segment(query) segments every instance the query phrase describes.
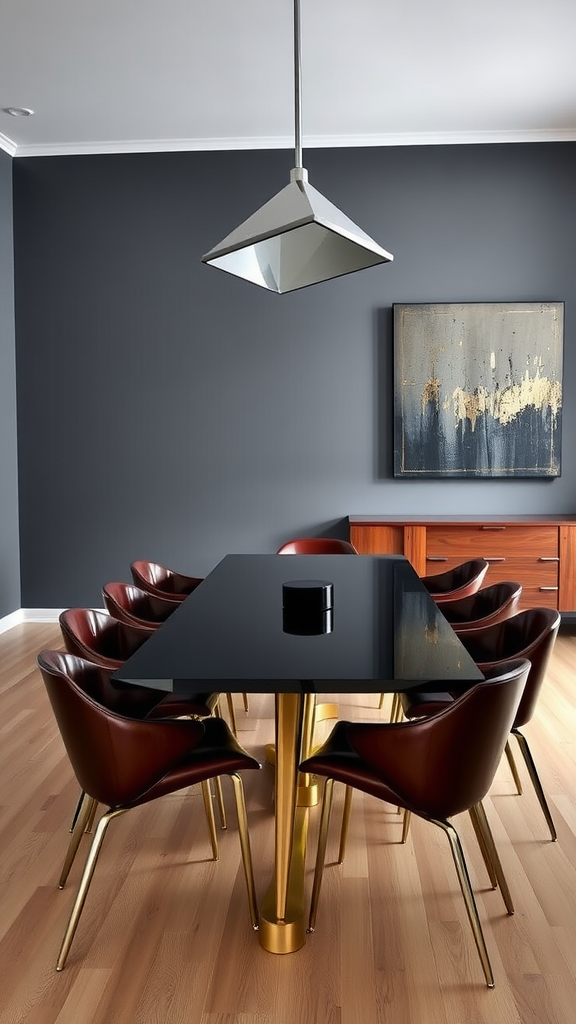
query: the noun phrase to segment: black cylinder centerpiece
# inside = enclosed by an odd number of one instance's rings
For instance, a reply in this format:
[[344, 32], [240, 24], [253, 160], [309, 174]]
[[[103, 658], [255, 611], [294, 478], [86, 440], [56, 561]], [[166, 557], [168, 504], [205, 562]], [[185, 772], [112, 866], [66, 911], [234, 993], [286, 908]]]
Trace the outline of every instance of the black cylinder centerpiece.
[[283, 615], [283, 628], [284, 632], [295, 635], [318, 635], [330, 633], [333, 627], [333, 583], [325, 580], [292, 580], [283, 584], [282, 589]]

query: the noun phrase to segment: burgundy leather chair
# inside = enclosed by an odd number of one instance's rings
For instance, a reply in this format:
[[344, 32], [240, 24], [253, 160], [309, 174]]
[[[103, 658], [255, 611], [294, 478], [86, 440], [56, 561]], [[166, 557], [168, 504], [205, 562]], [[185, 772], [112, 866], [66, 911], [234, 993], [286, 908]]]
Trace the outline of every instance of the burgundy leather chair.
[[513, 913], [513, 906], [481, 801], [490, 788], [521, 699], [530, 665], [528, 661], [520, 660], [508, 664], [490, 679], [476, 685], [434, 717], [400, 724], [338, 722], [322, 748], [300, 764], [300, 770], [326, 777], [309, 923], [310, 930], [314, 929], [323, 871], [334, 781], [338, 781], [419, 816], [442, 828], [448, 837], [466, 907], [488, 987], [494, 987], [494, 978], [459, 837], [449, 818], [463, 811], [471, 811], [475, 829], [499, 883], [509, 913]]
[[[200, 693], [184, 698], [177, 694], [167, 694], [163, 691], [112, 681], [110, 675], [122, 666], [129, 656], [136, 650], [154, 633], [154, 629], [130, 625], [115, 618], [108, 613], [100, 610], [83, 608], [70, 608], [60, 614], [59, 623], [66, 650], [102, 668], [101, 693], [101, 702], [109, 709], [129, 716], [152, 719], [185, 716], [204, 718], [218, 712], [219, 693]], [[222, 829], [227, 827], [226, 813], [220, 782], [216, 778], [215, 786]], [[86, 795], [81, 793], [75, 809], [70, 828], [72, 832]], [[91, 819], [86, 830], [91, 831], [92, 823]]]
[[[60, 614], [59, 623], [66, 650], [99, 666], [107, 673], [114, 673], [155, 632], [155, 627], [131, 625], [102, 610], [82, 608], [70, 608]], [[141, 712], [140, 717], [158, 718], [183, 715], [205, 717], [213, 713], [218, 701], [219, 693], [203, 693], [187, 698], [157, 690], [109, 681], [106, 704], [112, 710], [118, 709], [121, 713]]]
[[63, 887], [90, 814], [92, 801], [109, 807], [98, 822], [57, 961], [57, 971], [63, 969], [81, 914], [107, 827], [112, 819], [132, 808], [199, 783], [202, 788], [214, 859], [218, 858], [216, 832], [208, 779], [225, 774], [233, 781], [239, 824], [239, 831], [252, 926], [257, 927], [258, 917], [243, 789], [238, 770], [260, 768], [259, 762], [241, 747], [225, 722], [219, 718], [150, 721], [131, 718], [109, 710], [101, 702], [102, 670], [86, 661], [66, 652], [42, 651], [38, 657], [38, 663], [66, 750], [79, 784], [88, 797], [74, 828], [59, 885]]
[[[533, 717], [561, 620], [560, 612], [546, 608], [533, 608], [519, 612], [514, 616], [499, 623], [468, 630], [460, 634], [460, 639], [483, 673], [495, 670], [510, 658], [527, 658], [531, 666], [523, 695], [510, 732], [516, 737], [534, 788], [549, 829], [552, 841], [556, 841], [557, 835], [550, 810], [526, 739], [520, 730]], [[424, 693], [415, 689], [399, 696], [405, 717], [412, 719], [435, 714], [452, 701], [456, 695], [451, 692]], [[507, 741], [505, 751], [514, 779], [518, 793], [522, 794], [522, 786], [510, 746]]]
[[170, 569], [156, 562], [141, 560], [132, 561], [130, 568], [134, 584], [147, 592], [159, 597], [168, 597], [181, 603], [194, 590], [199, 586], [203, 579], [198, 577], [183, 574]]
[[442, 602], [441, 612], [457, 633], [480, 627], [497, 623], [511, 617], [517, 613], [522, 591], [521, 584], [511, 581], [503, 581], [484, 588], [470, 596], [454, 600]]
[[477, 592], [480, 588], [489, 566], [485, 559], [479, 558], [465, 562], [445, 572], [434, 575], [428, 575], [421, 577], [421, 581], [437, 603], [441, 603], [466, 597]]
[[336, 538], [319, 538], [302, 538], [290, 540], [281, 546], [276, 553], [282, 554], [358, 554], [357, 549], [348, 541]]
[[149, 593], [136, 585], [122, 582], [109, 582], [104, 585], [102, 592], [105, 605], [111, 615], [130, 625], [155, 629], [173, 613], [180, 605], [180, 600], [176, 598], [160, 597]]

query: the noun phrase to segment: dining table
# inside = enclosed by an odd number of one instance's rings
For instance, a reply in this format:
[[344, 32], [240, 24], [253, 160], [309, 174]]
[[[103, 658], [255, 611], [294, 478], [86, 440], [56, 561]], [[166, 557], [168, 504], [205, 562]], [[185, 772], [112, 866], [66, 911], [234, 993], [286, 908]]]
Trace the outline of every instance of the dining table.
[[416, 686], [437, 689], [440, 681], [453, 691], [466, 688], [484, 678], [406, 558], [400, 555], [306, 555], [230, 554], [225, 556], [176, 610], [112, 677], [116, 680], [183, 695], [204, 691], [228, 693], [263, 693], [275, 695], [275, 791], [274, 808], [275, 852], [270, 884], [261, 901], [258, 934], [261, 946], [272, 953], [290, 953], [302, 947], [306, 940], [304, 889], [307, 828], [311, 802], [301, 795], [315, 781], [298, 772], [298, 765], [311, 751], [316, 695], [331, 694], [402, 692]]

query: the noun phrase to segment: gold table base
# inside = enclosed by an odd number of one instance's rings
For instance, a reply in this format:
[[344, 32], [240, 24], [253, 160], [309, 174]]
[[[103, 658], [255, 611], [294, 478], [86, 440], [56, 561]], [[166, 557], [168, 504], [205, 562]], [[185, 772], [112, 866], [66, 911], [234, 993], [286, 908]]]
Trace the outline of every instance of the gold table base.
[[273, 879], [261, 904], [258, 936], [261, 946], [269, 952], [280, 954], [294, 952], [304, 945], [306, 936], [304, 883], [309, 803], [298, 807], [300, 791], [308, 789], [312, 792], [315, 782], [309, 775], [298, 772], [298, 765], [310, 749], [314, 722], [314, 694], [281, 693], [276, 695], [275, 776], [275, 869]]

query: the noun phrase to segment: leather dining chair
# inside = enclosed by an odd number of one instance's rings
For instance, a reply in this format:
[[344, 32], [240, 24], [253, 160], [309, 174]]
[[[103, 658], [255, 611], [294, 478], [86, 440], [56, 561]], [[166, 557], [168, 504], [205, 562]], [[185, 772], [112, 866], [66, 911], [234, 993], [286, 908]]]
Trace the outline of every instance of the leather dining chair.
[[[110, 710], [140, 718], [152, 719], [184, 716], [202, 718], [218, 713], [219, 693], [199, 693], [186, 697], [145, 687], [111, 681], [110, 674], [118, 670], [131, 655], [154, 633], [155, 629], [134, 626], [116, 619], [107, 612], [96, 609], [80, 608], [69, 608], [59, 615], [59, 624], [65, 647], [68, 652], [99, 666], [102, 670], [101, 701]], [[220, 782], [216, 778], [215, 785], [222, 829], [227, 827], [225, 809]], [[71, 832], [82, 805], [85, 794], [81, 793], [72, 821]], [[88, 832], [93, 824], [90, 820]]]
[[434, 575], [428, 575], [421, 577], [421, 581], [436, 602], [440, 603], [466, 597], [477, 592], [480, 588], [489, 566], [488, 562], [482, 558], [478, 558], [463, 563], [445, 572]]
[[[122, 582], [111, 582], [104, 585], [102, 589], [103, 599], [108, 612], [114, 617], [130, 625], [155, 630], [173, 613], [180, 607], [181, 601], [166, 597], [159, 597], [145, 591], [136, 585]], [[233, 733], [237, 734], [237, 724], [235, 710], [231, 694], [227, 693], [226, 698]], [[243, 704], [247, 709], [247, 698]]]
[[156, 628], [179, 608], [181, 602], [177, 599], [153, 595], [133, 584], [122, 582], [108, 582], [103, 587], [102, 592], [105, 605], [111, 615], [131, 625], [147, 628]]
[[[486, 587], [467, 597], [441, 603], [441, 611], [457, 634], [479, 627], [496, 624], [517, 613], [523, 586], [510, 580]], [[396, 721], [403, 717], [399, 694], [393, 694], [390, 721]], [[379, 708], [382, 708], [385, 694], [381, 694]]]
[[314, 537], [312, 538], [303, 538], [293, 539], [285, 543], [277, 550], [276, 554], [358, 554], [357, 549], [349, 542], [343, 539], [333, 538]]
[[[116, 672], [124, 663], [155, 631], [155, 627], [137, 626], [116, 618], [109, 613], [98, 609], [70, 608], [62, 612], [59, 617], [59, 624], [66, 650], [99, 666], [109, 673]], [[143, 710], [147, 717], [157, 718], [183, 716], [207, 717], [213, 713], [218, 701], [219, 693], [200, 693], [186, 699], [177, 694], [110, 681], [110, 709], [114, 710], [113, 702], [115, 694], [125, 713], [132, 704], [135, 710]]]
[[[156, 562], [141, 560], [131, 562], [130, 569], [134, 585], [155, 599], [166, 599], [180, 604], [203, 582], [203, 578], [186, 575], [170, 569]], [[235, 712], [231, 695], [227, 695], [227, 701], [230, 712], [233, 731], [237, 731]], [[249, 705], [247, 692], [242, 694], [244, 710], [248, 714]], [[128, 610], [125, 595], [117, 594], [117, 601]]]
[[[531, 666], [523, 695], [510, 731], [516, 738], [553, 841], [558, 838], [552, 817], [528, 742], [520, 729], [530, 721], [534, 714], [562, 617], [556, 610], [545, 608], [533, 608], [519, 612], [514, 616], [499, 623], [468, 630], [460, 634], [461, 641], [482, 672], [495, 670], [510, 658], [527, 658]], [[429, 693], [412, 690], [400, 696], [400, 702], [406, 718], [412, 719], [434, 714], [453, 701], [456, 695], [450, 691]], [[518, 793], [522, 794], [522, 785], [509, 742], [506, 742], [505, 751]]]
[[511, 617], [517, 613], [522, 591], [521, 584], [511, 581], [503, 581], [478, 590], [475, 594], [459, 599], [442, 602], [441, 612], [457, 633], [484, 626], [492, 625]]
[[156, 562], [144, 560], [136, 560], [131, 563], [130, 568], [134, 584], [144, 590], [159, 597], [167, 597], [181, 602], [203, 582], [203, 578], [183, 574], [162, 565]]
[[240, 746], [224, 720], [219, 718], [162, 720], [133, 719], [108, 709], [100, 702], [102, 673], [99, 668], [72, 654], [45, 650], [38, 655], [38, 663], [66, 751], [80, 787], [89, 797], [75, 825], [59, 884], [63, 888], [91, 811], [90, 800], [106, 805], [108, 809], [98, 821], [57, 960], [56, 970], [63, 970], [84, 905], [107, 828], [112, 819], [133, 808], [201, 783], [214, 860], [219, 858], [212, 805], [208, 785], [209, 779], [225, 774], [232, 778], [237, 808], [241, 848], [252, 926], [257, 928], [258, 918], [243, 786], [238, 771], [259, 768], [261, 764]]
[[503, 666], [501, 672], [473, 687], [435, 716], [399, 724], [338, 722], [322, 747], [299, 765], [300, 771], [326, 777], [308, 930], [314, 931], [323, 872], [334, 782], [338, 781], [414, 814], [440, 827], [448, 838], [467, 912], [488, 987], [494, 987], [494, 978], [459, 836], [450, 819], [461, 812], [469, 810], [487, 866], [498, 882], [508, 912], [513, 913], [513, 905], [486, 816], [481, 802], [490, 788], [521, 698], [530, 666], [528, 660], [518, 660]]

